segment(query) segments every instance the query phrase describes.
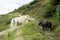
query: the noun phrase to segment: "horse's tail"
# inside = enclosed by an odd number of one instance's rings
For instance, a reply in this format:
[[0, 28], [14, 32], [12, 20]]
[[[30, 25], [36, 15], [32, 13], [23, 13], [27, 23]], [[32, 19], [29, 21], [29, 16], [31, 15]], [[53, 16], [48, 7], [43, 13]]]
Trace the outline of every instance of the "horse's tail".
[[14, 20], [12, 18], [10, 25], [11, 29], [14, 25]]

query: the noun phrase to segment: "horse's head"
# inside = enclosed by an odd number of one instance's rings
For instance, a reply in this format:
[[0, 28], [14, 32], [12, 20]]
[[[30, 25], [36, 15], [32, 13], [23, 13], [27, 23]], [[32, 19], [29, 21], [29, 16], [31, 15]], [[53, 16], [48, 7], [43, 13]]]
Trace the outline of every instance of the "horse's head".
[[30, 16], [31, 15], [26, 15], [28, 21], [32, 20], [36, 20]]
[[30, 15], [25, 15], [24, 17], [26, 18], [30, 18]]
[[39, 25], [40, 27], [42, 23], [42, 22], [40, 20]]
[[42, 26], [42, 24], [44, 21], [45, 20], [40, 20], [38, 24], [40, 25], [38, 26]]

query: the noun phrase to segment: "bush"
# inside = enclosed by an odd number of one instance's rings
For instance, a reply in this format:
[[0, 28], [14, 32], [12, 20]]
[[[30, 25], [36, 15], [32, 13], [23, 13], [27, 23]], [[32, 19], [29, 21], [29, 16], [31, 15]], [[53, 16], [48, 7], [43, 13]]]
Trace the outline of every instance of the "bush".
[[55, 5], [56, 5], [60, 3], [60, 0], [50, 0], [50, 4]]
[[42, 15], [47, 18], [49, 17], [52, 17], [54, 14], [56, 10], [56, 9], [53, 5], [49, 4], [46, 4], [44, 8], [45, 8], [45, 13]]

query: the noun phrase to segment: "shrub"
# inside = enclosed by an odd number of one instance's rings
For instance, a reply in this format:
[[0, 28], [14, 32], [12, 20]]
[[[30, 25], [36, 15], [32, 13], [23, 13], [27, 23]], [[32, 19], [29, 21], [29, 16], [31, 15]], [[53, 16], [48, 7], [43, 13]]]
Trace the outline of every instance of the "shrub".
[[53, 5], [49, 4], [46, 4], [44, 8], [45, 8], [45, 13], [42, 15], [47, 18], [49, 17], [52, 17], [56, 10], [56, 9]]
[[60, 3], [60, 0], [50, 0], [50, 4], [55, 5], [56, 5]]

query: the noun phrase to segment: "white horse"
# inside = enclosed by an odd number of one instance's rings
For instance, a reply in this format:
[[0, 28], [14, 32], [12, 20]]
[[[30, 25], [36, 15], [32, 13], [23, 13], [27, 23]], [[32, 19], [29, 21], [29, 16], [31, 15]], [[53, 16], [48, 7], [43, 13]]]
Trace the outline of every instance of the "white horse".
[[18, 24], [17, 23], [24, 25], [26, 23], [31, 20], [35, 20], [29, 16], [31, 15], [22, 15], [24, 16], [17, 17], [12, 19], [11, 22], [10, 27], [17, 27]]

